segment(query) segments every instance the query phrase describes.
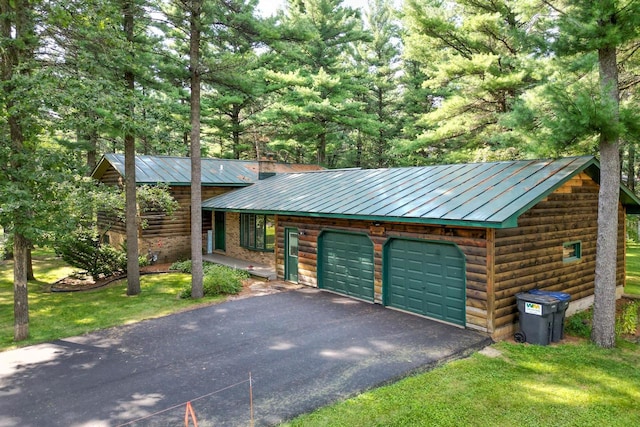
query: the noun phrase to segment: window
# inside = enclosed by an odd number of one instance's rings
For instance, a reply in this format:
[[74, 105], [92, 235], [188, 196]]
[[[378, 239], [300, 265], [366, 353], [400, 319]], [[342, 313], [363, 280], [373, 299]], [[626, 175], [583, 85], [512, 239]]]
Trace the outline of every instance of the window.
[[580, 240], [575, 242], [568, 242], [563, 244], [563, 261], [567, 262], [571, 261], [575, 261], [581, 259], [581, 244]]
[[253, 250], [262, 251], [274, 251], [275, 237], [275, 224], [274, 217], [270, 215], [240, 214], [240, 242], [242, 247]]

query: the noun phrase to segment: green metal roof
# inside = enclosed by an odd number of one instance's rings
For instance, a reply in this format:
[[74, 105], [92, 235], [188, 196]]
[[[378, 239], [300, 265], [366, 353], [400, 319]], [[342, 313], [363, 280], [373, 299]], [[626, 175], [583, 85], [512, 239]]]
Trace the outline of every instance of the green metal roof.
[[[504, 228], [517, 226], [517, 218], [577, 174], [584, 171], [596, 179], [599, 173], [599, 163], [591, 156], [549, 160], [516, 161], [365, 170], [354, 169], [284, 174], [260, 181], [251, 186], [207, 200], [203, 204], [204, 210], [216, 210], [309, 216], [458, 225]], [[621, 201], [640, 213], [640, 200], [628, 190], [622, 188]]]
[[[136, 155], [136, 181], [138, 185], [164, 183], [177, 186], [188, 186], [191, 182], [191, 166], [190, 157], [158, 156]], [[223, 159], [201, 158], [202, 186], [246, 186], [258, 181], [258, 161], [250, 161]], [[110, 165], [114, 167], [120, 175], [125, 176], [124, 165], [124, 154], [111, 154], [105, 154], [94, 170], [92, 176], [97, 179], [101, 177]], [[322, 169], [312, 165], [293, 165], [277, 163], [276, 168], [278, 172], [292, 172], [302, 169]]]

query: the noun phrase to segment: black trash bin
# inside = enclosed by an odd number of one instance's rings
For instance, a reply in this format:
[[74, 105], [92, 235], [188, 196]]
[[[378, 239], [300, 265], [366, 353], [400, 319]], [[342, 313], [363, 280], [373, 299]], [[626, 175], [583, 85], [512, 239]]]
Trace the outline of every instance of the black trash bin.
[[551, 341], [557, 342], [564, 338], [565, 313], [568, 307], [571, 298], [570, 294], [562, 292], [546, 291], [536, 289], [529, 291], [530, 294], [539, 295], [547, 295], [555, 298], [559, 301], [557, 310], [553, 316], [553, 327]]
[[557, 311], [559, 301], [554, 297], [546, 295], [537, 295], [529, 293], [521, 293], [516, 295], [519, 313], [520, 331], [516, 333], [514, 337], [517, 342], [525, 342], [533, 344], [548, 345], [551, 341], [553, 330], [554, 313]]

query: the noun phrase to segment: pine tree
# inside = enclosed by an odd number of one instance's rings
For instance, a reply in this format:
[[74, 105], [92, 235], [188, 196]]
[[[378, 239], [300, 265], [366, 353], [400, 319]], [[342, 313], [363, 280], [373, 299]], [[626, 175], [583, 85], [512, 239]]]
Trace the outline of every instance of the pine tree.
[[[389, 166], [392, 158], [390, 152], [393, 142], [400, 136], [401, 126], [399, 119], [401, 94], [400, 73], [401, 48], [400, 28], [394, 15], [395, 11], [392, 2], [388, 0], [376, 0], [370, 2], [365, 15], [365, 26], [371, 33], [371, 39], [357, 44], [355, 57], [356, 65], [360, 67], [359, 79], [361, 79], [363, 87], [367, 88], [364, 97], [367, 112], [376, 119], [372, 121], [364, 121], [358, 135], [368, 149], [359, 149], [358, 153], [363, 152], [357, 158], [356, 166], [382, 167]], [[360, 158], [364, 156], [368, 157], [364, 161]]]
[[408, 58], [421, 64], [428, 79], [424, 84], [438, 93], [437, 107], [424, 115], [422, 119], [430, 128], [416, 142], [407, 147], [409, 151], [426, 150], [437, 161], [445, 161], [452, 153], [458, 160], [486, 160], [481, 153], [486, 150], [505, 150], [505, 157], [512, 157], [518, 141], [510, 135], [510, 129], [500, 124], [501, 117], [512, 110], [520, 95], [540, 79], [531, 56], [534, 48], [528, 44], [527, 29], [537, 21], [537, 11], [527, 1], [423, 0], [410, 0], [405, 3], [406, 47]]
[[615, 345], [616, 272], [617, 258], [619, 189], [620, 183], [620, 138], [623, 128], [620, 118], [620, 100], [617, 50], [630, 42], [640, 40], [640, 3], [633, 1], [601, 0], [596, 2], [579, 0], [570, 2], [545, 2], [559, 17], [560, 35], [554, 45], [555, 51], [562, 55], [573, 55], [574, 60], [582, 64], [584, 55], [597, 54], [595, 65], [598, 75], [599, 91], [592, 95], [592, 102], [596, 101], [596, 108], [592, 110], [587, 130], [597, 135], [601, 167], [598, 215], [598, 233], [596, 249], [595, 290], [593, 317], [592, 341], [599, 346], [608, 348]]
[[352, 130], [360, 128], [362, 120], [367, 120], [363, 102], [357, 99], [363, 88], [361, 82], [354, 78], [355, 67], [351, 55], [353, 44], [368, 39], [368, 33], [362, 29], [362, 23], [358, 11], [342, 5], [342, 0], [293, 0], [284, 15], [280, 15], [282, 36], [282, 42], [273, 45], [280, 56], [279, 66], [267, 74], [267, 79], [280, 86], [279, 95], [264, 115], [264, 121], [279, 124], [276, 138], [283, 149], [294, 153], [297, 161], [312, 160], [320, 164], [333, 165], [337, 160], [339, 151]]
[[2, 56], [0, 64], [2, 91], [2, 118], [6, 117], [6, 122], [2, 125], [4, 146], [9, 148], [3, 159], [3, 174], [3, 227], [9, 226], [13, 233], [14, 279], [14, 341], [20, 341], [29, 337], [29, 318], [27, 280], [29, 216], [33, 206], [29, 206], [31, 192], [27, 185], [29, 172], [34, 169], [28, 167], [29, 159], [35, 151], [33, 145], [37, 133], [34, 121], [31, 116], [37, 109], [38, 99], [32, 98], [33, 92], [29, 90], [29, 86], [34, 83], [32, 79], [35, 65], [35, 50], [39, 42], [36, 32], [35, 2], [24, 0], [0, 0], [0, 52]]

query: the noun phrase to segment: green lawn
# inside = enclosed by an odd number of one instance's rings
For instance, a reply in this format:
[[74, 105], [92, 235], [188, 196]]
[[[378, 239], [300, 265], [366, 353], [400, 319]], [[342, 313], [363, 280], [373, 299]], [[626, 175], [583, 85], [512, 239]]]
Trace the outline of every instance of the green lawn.
[[321, 426], [515, 426], [625, 426], [640, 425], [640, 353], [638, 346], [627, 345], [611, 350], [603, 350], [586, 343], [557, 345], [545, 347], [502, 342], [492, 347], [503, 354], [496, 358], [477, 353], [467, 359], [452, 362], [424, 374], [414, 376], [388, 386], [379, 388], [296, 419], [284, 425], [309, 427]]
[[640, 295], [640, 244], [636, 243], [627, 243], [627, 256], [626, 254], [627, 271], [626, 282], [624, 290], [626, 294], [633, 294]]
[[[35, 251], [33, 255], [34, 261], [34, 274], [38, 281], [29, 283], [30, 339], [20, 343], [21, 346], [80, 334], [112, 326], [135, 322], [145, 319], [163, 316], [196, 305], [209, 303], [223, 299], [223, 297], [207, 297], [198, 301], [177, 298], [179, 291], [190, 283], [190, 275], [179, 273], [141, 276], [141, 295], [130, 297], [126, 295], [126, 281], [120, 281], [101, 289], [86, 292], [56, 293], [42, 292], [52, 283], [74, 271], [48, 251]], [[12, 262], [2, 261], [0, 265], [0, 351], [15, 347], [13, 340], [13, 281]]]

